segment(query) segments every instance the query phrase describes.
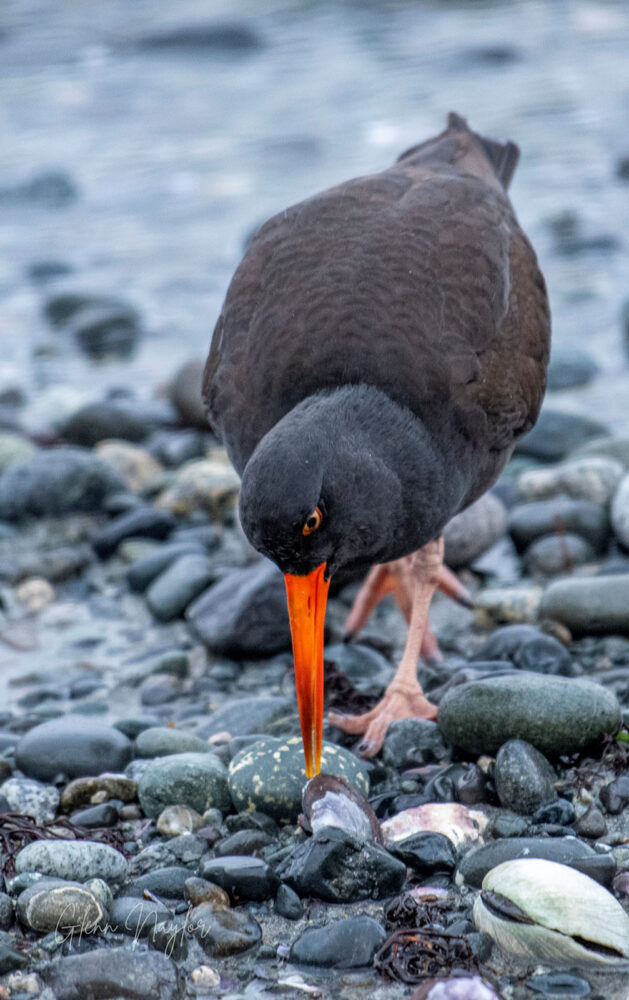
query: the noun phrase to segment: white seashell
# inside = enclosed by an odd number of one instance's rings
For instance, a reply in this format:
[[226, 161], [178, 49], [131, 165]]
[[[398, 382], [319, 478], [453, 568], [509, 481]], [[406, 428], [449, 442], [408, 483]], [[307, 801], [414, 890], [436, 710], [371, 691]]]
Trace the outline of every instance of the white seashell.
[[546, 860], [526, 858], [504, 862], [488, 872], [484, 879], [481, 892], [474, 905], [474, 919], [478, 929], [486, 932], [508, 953], [553, 964], [615, 967], [629, 965], [629, 918], [615, 898], [599, 884], [586, 875], [567, 866]]
[[484, 832], [490, 820], [481, 812], [457, 803], [429, 803], [405, 810], [385, 821], [381, 825], [385, 842], [387, 846], [419, 832], [432, 832], [444, 834], [457, 846], [482, 842]]

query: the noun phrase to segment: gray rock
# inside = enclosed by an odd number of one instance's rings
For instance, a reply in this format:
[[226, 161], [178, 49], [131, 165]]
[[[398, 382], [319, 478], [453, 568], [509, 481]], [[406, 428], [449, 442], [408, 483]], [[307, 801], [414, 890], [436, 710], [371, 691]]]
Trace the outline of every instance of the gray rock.
[[135, 752], [138, 757], [147, 758], [152, 758], [190, 752], [199, 753], [209, 752], [213, 749], [208, 743], [200, 739], [194, 734], [171, 727], [161, 726], [146, 728], [137, 736], [135, 743]]
[[616, 537], [625, 549], [629, 549], [629, 473], [627, 473], [621, 481], [615, 495], [612, 503], [611, 514], [612, 525]]
[[350, 833], [335, 827], [324, 827], [316, 832], [309, 840], [297, 847], [289, 857], [276, 868], [281, 879], [303, 897], [311, 896], [333, 903], [349, 903], [367, 899], [382, 899], [400, 892], [406, 878], [406, 865], [377, 844], [364, 841]]
[[130, 587], [136, 591], [144, 592], [155, 579], [183, 555], [204, 555], [205, 551], [204, 547], [198, 542], [177, 542], [171, 541], [158, 546], [155, 551], [134, 561], [127, 571], [127, 579]]
[[25, 459], [29, 457], [34, 453], [35, 449], [32, 443], [20, 433], [5, 432], [0, 434], [0, 474], [12, 462]]
[[90, 829], [115, 826], [120, 816], [118, 807], [122, 803], [116, 804], [103, 803], [88, 808], [79, 810], [71, 814], [70, 818], [72, 822], [79, 826]]
[[567, 626], [574, 635], [619, 634], [629, 635], [629, 574], [621, 575], [573, 578], [559, 580], [551, 584], [546, 591], [542, 600], [540, 612], [542, 617], [558, 621]]
[[548, 372], [547, 387], [552, 391], [579, 387], [589, 384], [599, 372], [599, 367], [595, 360], [587, 353], [574, 348], [563, 348], [553, 347]]
[[620, 462], [625, 469], [629, 469], [629, 435], [616, 435], [613, 437], [604, 437], [591, 439], [578, 449], [572, 457], [589, 457], [593, 456], [610, 458]]
[[607, 511], [602, 505], [591, 501], [559, 496], [551, 499], [516, 505], [509, 513], [509, 531], [517, 548], [521, 552], [537, 539], [547, 535], [557, 534], [563, 536], [565, 532], [579, 535], [591, 544], [595, 551], [599, 553], [605, 550], [609, 536], [609, 519]]
[[22, 923], [32, 930], [42, 933], [53, 931], [81, 930], [84, 934], [94, 934], [107, 920], [107, 910], [103, 905], [87, 887], [78, 882], [50, 878], [42, 878], [19, 895], [17, 902], [17, 914]]
[[77, 955], [65, 956], [44, 968], [41, 973], [45, 982], [53, 991], [56, 1000], [87, 1000], [91, 998], [102, 1000], [124, 997], [128, 1000], [178, 1000], [181, 996], [176, 966], [171, 959], [156, 951], [141, 952], [120, 948], [100, 948]]
[[172, 531], [175, 525], [175, 518], [168, 512], [158, 510], [150, 506], [139, 506], [120, 515], [93, 536], [92, 543], [97, 554], [102, 558], [109, 558], [124, 540], [136, 537], [156, 539], [160, 540], [166, 538]]
[[31, 456], [11, 463], [0, 476], [0, 519], [15, 521], [34, 517], [61, 516], [77, 512], [92, 513], [98, 512], [109, 494], [124, 490], [124, 481], [112, 468], [89, 452], [73, 448], [57, 448], [38, 451]]
[[177, 805], [172, 805], [166, 807], [159, 815], [156, 826], [159, 833], [166, 837], [173, 838], [186, 834], [191, 834], [203, 827], [203, 820], [199, 813], [187, 806]]
[[14, 936], [6, 932], [2, 931], [0, 934], [0, 975], [20, 970], [26, 969], [31, 963], [30, 957], [22, 952], [17, 950]]
[[137, 939], [147, 936], [158, 923], [165, 921], [172, 917], [172, 912], [166, 905], [156, 900], [143, 899], [136, 896], [119, 896], [114, 900], [110, 909], [108, 923], [114, 931], [130, 935]]
[[371, 647], [355, 642], [330, 644], [324, 648], [324, 660], [334, 665], [336, 669], [347, 677], [355, 688], [365, 694], [379, 696], [390, 681], [393, 673], [392, 665], [381, 653]]
[[510, 661], [516, 668], [547, 674], [571, 675], [573, 671], [572, 657], [566, 648], [552, 636], [531, 625], [508, 625], [495, 630], [472, 658], [472, 662], [481, 661]]
[[192, 933], [206, 953], [213, 958], [222, 958], [247, 951], [260, 941], [262, 934], [260, 926], [246, 911], [236, 911], [205, 902], [193, 907], [189, 912], [187, 918], [188, 933]]
[[474, 753], [495, 753], [503, 743], [512, 738], [526, 740], [543, 753], [553, 755], [573, 752], [606, 734], [617, 732], [620, 724], [620, 708], [614, 695], [599, 685], [586, 681], [522, 672], [471, 681], [449, 690], [440, 702], [438, 723], [447, 741]]
[[205, 363], [203, 359], [192, 359], [182, 365], [176, 373], [169, 387], [169, 397], [177, 412], [182, 422], [186, 426], [208, 430], [208, 420], [202, 397], [202, 385]]
[[371, 965], [374, 955], [384, 942], [386, 934], [382, 925], [372, 918], [365, 916], [355, 916], [339, 920], [333, 921], [323, 927], [307, 928], [294, 943], [291, 949], [290, 960], [298, 964], [340, 968], [358, 968]]
[[284, 580], [279, 569], [266, 559], [254, 566], [234, 570], [207, 591], [187, 609], [186, 618], [207, 647], [213, 652], [237, 658], [267, 656], [291, 648], [291, 641]]
[[180, 865], [172, 865], [164, 867], [156, 867], [151, 871], [137, 877], [124, 885], [124, 896], [142, 897], [147, 890], [160, 898], [172, 900], [182, 900], [184, 896], [184, 887], [191, 874], [190, 870]]
[[279, 886], [279, 878], [266, 862], [259, 858], [238, 855], [209, 859], [202, 863], [200, 873], [202, 877], [226, 890], [235, 902], [250, 901], [262, 901], [274, 896]]
[[295, 714], [294, 704], [286, 698], [277, 696], [253, 697], [232, 700], [225, 703], [211, 715], [209, 721], [198, 728], [197, 735], [202, 739], [207, 739], [219, 733], [226, 732], [235, 737], [261, 733], [265, 735], [270, 729], [284, 728], [286, 720], [292, 718]]
[[385, 763], [397, 769], [420, 766], [447, 758], [448, 752], [437, 723], [424, 719], [414, 718], [394, 721], [388, 727], [383, 746], [383, 756]]
[[55, 819], [60, 797], [57, 789], [51, 785], [45, 785], [27, 778], [14, 777], [7, 780], [0, 787], [0, 794], [6, 798], [11, 810], [32, 817], [39, 824]]
[[101, 441], [112, 439], [134, 442], [141, 442], [146, 438], [151, 429], [150, 423], [146, 420], [146, 415], [140, 408], [114, 400], [106, 400], [99, 402], [89, 403], [81, 407], [66, 420], [61, 429], [62, 434], [68, 443], [90, 448]]
[[524, 569], [529, 575], [534, 576], [548, 577], [571, 572], [576, 567], [594, 560], [595, 554], [593, 547], [584, 539], [578, 535], [570, 533], [551, 535], [537, 539], [528, 549], [523, 560]]
[[603, 505], [608, 504], [614, 494], [623, 474], [624, 469], [621, 463], [613, 459], [595, 456], [569, 460], [551, 468], [530, 469], [521, 473], [518, 479], [519, 496], [522, 501], [535, 501], [565, 495], [577, 499], [584, 499]]
[[[239, 752], [229, 765], [229, 788], [234, 805], [240, 811], [255, 809], [272, 817], [278, 821], [293, 822], [301, 810], [301, 795], [306, 779], [302, 739], [296, 736], [285, 740], [266, 737]], [[343, 778], [365, 795], [369, 792], [369, 780], [366, 768], [351, 752], [335, 745], [323, 742], [321, 768], [324, 773], [336, 775]]]
[[564, 458], [588, 439], [604, 435], [608, 429], [601, 423], [583, 415], [568, 413], [544, 407], [533, 429], [518, 441], [515, 449], [516, 453], [530, 456], [544, 462], [556, 462]]
[[444, 559], [447, 565], [455, 569], [468, 565], [492, 547], [505, 534], [507, 519], [506, 510], [501, 500], [491, 493], [486, 493], [474, 503], [452, 519], [446, 526], [443, 532], [445, 547]]
[[68, 333], [75, 339], [79, 348], [88, 356], [94, 359], [99, 359], [109, 356], [129, 357], [134, 351], [140, 335], [140, 324], [136, 313], [127, 305], [117, 303], [108, 305], [103, 304], [86, 306], [77, 311], [67, 324]]
[[[192, 55], [219, 53], [223, 55], [241, 55], [258, 51], [264, 47], [264, 39], [249, 24], [236, 21], [218, 21], [213, 23], [180, 24], [143, 37], [137, 40], [137, 45], [142, 48], [161, 50], [171, 50]], [[200, 361], [187, 363], [201, 365]]]
[[556, 779], [555, 773], [546, 758], [530, 744], [518, 739], [511, 739], [504, 744], [497, 753], [494, 778], [496, 789], [501, 805], [518, 813], [531, 815], [541, 806], [556, 799], [557, 795], [554, 783]]
[[155, 616], [159, 621], [169, 621], [181, 615], [185, 610], [211, 582], [214, 578], [215, 572], [207, 556], [198, 554], [187, 554], [179, 557], [152, 582], [146, 593], [147, 604]]
[[275, 900], [274, 907], [275, 911], [278, 915], [290, 920], [299, 920], [303, 915], [303, 904], [298, 894], [287, 885], [281, 884], [278, 889]]
[[21, 849], [15, 859], [16, 873], [36, 872], [62, 879], [76, 879], [82, 881], [93, 878], [100, 878], [107, 882], [118, 882], [126, 876], [127, 864], [124, 856], [111, 846], [93, 841], [64, 840], [60, 839], [35, 841]]
[[512, 837], [491, 842], [471, 851], [461, 859], [457, 873], [457, 882], [463, 881], [476, 888], [480, 888], [483, 880], [488, 871], [506, 861], [524, 857], [536, 858], [553, 861], [567, 865], [583, 872], [603, 884], [610, 884], [615, 870], [615, 864], [611, 854], [599, 854], [593, 848], [574, 837]]
[[62, 811], [69, 812], [80, 807], [96, 802], [106, 802], [112, 799], [121, 801], [125, 803], [132, 802], [137, 798], [137, 782], [118, 774], [104, 774], [97, 777], [80, 777], [67, 784], [62, 793], [60, 803]]
[[224, 811], [230, 809], [231, 802], [227, 784], [227, 773], [222, 763], [214, 754], [189, 752], [162, 757], [150, 765], [141, 777], [139, 784], [139, 800], [145, 815], [156, 818], [167, 805], [187, 805], [202, 814], [206, 809], [214, 806]]
[[71, 778], [98, 775], [104, 772], [121, 771], [131, 759], [131, 742], [117, 729], [94, 720], [78, 716], [67, 716], [44, 723], [28, 731], [18, 743], [16, 750], [16, 764], [27, 776], [49, 782], [61, 773]]

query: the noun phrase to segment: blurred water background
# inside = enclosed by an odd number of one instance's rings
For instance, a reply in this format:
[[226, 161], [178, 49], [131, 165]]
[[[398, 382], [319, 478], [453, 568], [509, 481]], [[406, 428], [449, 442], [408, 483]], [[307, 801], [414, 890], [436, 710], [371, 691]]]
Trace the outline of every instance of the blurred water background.
[[[205, 354], [226, 287], [249, 233], [270, 214], [333, 183], [387, 166], [404, 148], [442, 129], [448, 110], [462, 112], [479, 132], [519, 142], [523, 156], [511, 191], [516, 209], [540, 256], [552, 296], [555, 348], [588, 351], [601, 368], [589, 386], [553, 394], [556, 405], [594, 415], [618, 431], [629, 430], [627, 340], [621, 319], [629, 275], [629, 5], [625, 2], [515, 0], [499, 3], [360, 0], [179, 0], [174, 4], [143, 0], [4, 0], [0, 20], [0, 390], [17, 385], [27, 391], [38, 420], [123, 386], [147, 397], [189, 356]], [[115, 295], [137, 306], [144, 333], [132, 359], [93, 363], [50, 327], [41, 313], [46, 296], [63, 289]]]

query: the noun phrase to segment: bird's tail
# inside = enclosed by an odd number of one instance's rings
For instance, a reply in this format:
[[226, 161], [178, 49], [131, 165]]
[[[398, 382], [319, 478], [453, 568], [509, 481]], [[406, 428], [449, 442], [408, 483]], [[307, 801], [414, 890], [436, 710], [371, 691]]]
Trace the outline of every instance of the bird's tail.
[[496, 175], [506, 190], [509, 186], [517, 165], [520, 153], [518, 146], [510, 141], [503, 143], [482, 136], [470, 129], [466, 120], [454, 111], [448, 115], [446, 130], [436, 137], [413, 147], [405, 152], [399, 157], [399, 161], [412, 159], [417, 162], [439, 159], [455, 163], [470, 146], [470, 141], [481, 150]]

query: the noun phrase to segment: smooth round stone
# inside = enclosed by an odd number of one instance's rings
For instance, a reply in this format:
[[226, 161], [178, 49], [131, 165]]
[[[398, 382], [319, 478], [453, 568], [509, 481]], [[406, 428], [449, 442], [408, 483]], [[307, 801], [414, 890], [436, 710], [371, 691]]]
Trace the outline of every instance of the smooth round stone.
[[480, 888], [487, 872], [503, 862], [525, 857], [538, 858], [564, 864], [583, 872], [602, 884], [610, 886], [615, 870], [615, 864], [611, 854], [597, 854], [592, 847], [573, 837], [512, 837], [491, 842], [470, 852], [458, 863], [457, 882], [463, 881], [473, 887]]
[[196, 554], [181, 555], [151, 583], [146, 593], [147, 604], [154, 615], [159, 621], [169, 621], [183, 614], [186, 608], [205, 590], [215, 577], [215, 572], [207, 556]]
[[59, 803], [60, 797], [57, 789], [51, 785], [45, 785], [31, 779], [15, 777], [7, 780], [0, 786], [0, 795], [4, 796], [11, 810], [32, 817], [39, 824], [55, 819]]
[[135, 537], [147, 538], [160, 540], [168, 537], [175, 525], [175, 519], [168, 513], [149, 506], [141, 506], [121, 515], [113, 520], [104, 528], [93, 536], [92, 543], [95, 550], [100, 558], [107, 559], [114, 553], [122, 541]]
[[496, 789], [501, 805], [518, 813], [530, 815], [535, 812], [539, 807], [555, 800], [558, 795], [554, 786], [556, 775], [546, 758], [534, 747], [519, 739], [512, 739], [503, 744], [497, 754], [494, 777]]
[[266, 559], [253, 566], [232, 571], [198, 598], [186, 611], [186, 619], [208, 649], [215, 653], [236, 658], [261, 657], [292, 649], [283, 576], [277, 567]]
[[275, 895], [279, 885], [279, 878], [266, 862], [259, 858], [243, 856], [227, 856], [202, 862], [200, 873], [202, 877], [226, 890], [235, 901], [263, 901]]
[[566, 799], [558, 798], [556, 801], [547, 803], [536, 810], [532, 818], [534, 823], [539, 824], [547, 824], [567, 827], [572, 825], [575, 821], [576, 816], [574, 807], [572, 803]]
[[194, 810], [186, 806], [173, 805], [166, 807], [159, 816], [157, 820], [157, 828], [158, 832], [167, 837], [174, 837], [189, 833], [193, 833], [201, 827], [203, 822], [201, 816]]
[[189, 752], [201, 753], [212, 751], [211, 745], [191, 733], [171, 727], [159, 726], [145, 729], [137, 736], [135, 743], [135, 751], [137, 756], [144, 758], [151, 758]]
[[352, 642], [330, 644], [324, 648], [324, 660], [334, 665], [336, 669], [347, 677], [355, 688], [363, 693], [377, 696], [381, 694], [391, 678], [393, 671], [390, 663], [381, 653], [371, 647]]
[[190, 877], [190, 869], [177, 865], [171, 865], [163, 867], [155, 867], [150, 871], [124, 884], [124, 896], [142, 897], [146, 890], [160, 898], [179, 900], [184, 899], [184, 889], [187, 881]]
[[527, 455], [544, 462], [557, 462], [564, 458], [589, 439], [607, 434], [607, 427], [597, 421], [585, 416], [546, 408], [542, 410], [534, 427], [517, 442], [515, 450], [517, 454]]
[[211, 521], [220, 524], [227, 518], [232, 517], [240, 486], [239, 477], [227, 459], [215, 453], [213, 457], [188, 462], [172, 473], [168, 486], [157, 498], [157, 505], [178, 515], [184, 516], [200, 511], [208, 515]]
[[587, 353], [573, 348], [553, 348], [548, 371], [547, 385], [549, 390], [553, 391], [579, 387], [589, 384], [599, 372], [599, 367], [595, 360]]
[[43, 878], [21, 893], [17, 901], [17, 913], [21, 922], [33, 930], [42, 933], [53, 931], [65, 931], [81, 928], [86, 934], [95, 933], [107, 919], [107, 910], [97, 898], [83, 885], [77, 882]]
[[168, 395], [182, 422], [185, 426], [207, 430], [208, 426], [207, 414], [203, 405], [202, 386], [205, 363], [203, 359], [191, 359], [183, 364], [176, 373], [169, 387]]
[[293, 944], [290, 953], [290, 961], [299, 964], [347, 969], [370, 966], [376, 952], [384, 942], [386, 934], [381, 924], [367, 916], [356, 916], [340, 920], [332, 921], [323, 927], [307, 928]]
[[189, 806], [201, 814], [208, 808], [214, 806], [224, 811], [229, 811], [231, 804], [225, 767], [213, 753], [178, 753], [160, 758], [149, 765], [139, 780], [139, 798], [141, 807], [147, 817], [157, 818], [166, 806], [173, 805]]
[[477, 501], [450, 520], [443, 532], [445, 551], [444, 560], [448, 566], [457, 569], [468, 565], [488, 550], [501, 539], [506, 530], [507, 516], [505, 506], [497, 496], [491, 493], [485, 493]]
[[591, 806], [575, 823], [575, 832], [578, 836], [587, 838], [597, 840], [606, 834], [607, 830], [607, 826], [604, 817], [598, 808]]
[[[149, 429], [144, 414], [136, 408], [114, 400], [105, 400], [84, 405], [70, 415], [61, 428], [61, 433], [70, 444], [91, 448], [99, 442], [109, 439], [119, 439], [121, 443], [142, 441], [147, 435]], [[115, 459], [111, 464], [127, 480]]]
[[215, 906], [211, 903], [201, 903], [189, 911], [187, 919], [187, 931], [193, 934], [205, 952], [212, 958], [224, 958], [247, 951], [259, 942], [262, 936], [260, 925], [249, 914], [246, 910], [238, 911]]
[[303, 904], [298, 894], [287, 885], [281, 884], [278, 889], [275, 899], [274, 906], [274, 910], [278, 915], [290, 920], [299, 920], [303, 915]]
[[397, 769], [420, 766], [426, 763], [443, 760], [449, 755], [437, 723], [430, 720], [414, 718], [393, 721], [388, 726], [383, 746], [383, 757], [386, 764]]
[[595, 557], [594, 549], [587, 541], [578, 535], [566, 533], [562, 535], [551, 535], [537, 539], [526, 552], [523, 563], [526, 572], [532, 576], [555, 576], [572, 571], [574, 567], [593, 561]]
[[127, 580], [132, 590], [144, 592], [155, 579], [166, 571], [176, 560], [185, 555], [203, 555], [205, 551], [198, 542], [177, 542], [171, 541], [157, 546], [156, 550], [133, 561], [127, 572]]
[[114, 931], [121, 932], [136, 937], [146, 937], [157, 923], [167, 920], [172, 916], [171, 910], [159, 901], [143, 899], [133, 896], [120, 896], [114, 900], [110, 909], [108, 923]]
[[217, 971], [206, 965], [201, 965], [192, 970], [190, 977], [190, 981], [198, 992], [200, 990], [214, 988], [220, 985], [221, 977]]
[[66, 716], [36, 726], [23, 736], [16, 748], [16, 765], [28, 776], [44, 781], [51, 781], [61, 773], [71, 778], [94, 775], [122, 770], [130, 760], [132, 749], [130, 741], [117, 729], [94, 720], [75, 716]]
[[525, 980], [525, 986], [536, 994], [540, 994], [546, 1000], [578, 1000], [591, 996], [591, 987], [587, 981], [579, 976], [565, 972], [551, 972], [531, 976]]
[[629, 775], [624, 774], [616, 778], [608, 784], [602, 787], [599, 793], [600, 800], [609, 815], [616, 815], [620, 814], [629, 802]]
[[127, 870], [127, 862], [123, 855], [111, 846], [91, 841], [60, 840], [36, 841], [24, 847], [16, 856], [15, 865], [16, 873], [37, 872], [59, 878], [85, 880], [92, 878], [100, 878], [107, 882], [116, 882], [124, 878]]
[[611, 510], [611, 516], [612, 526], [616, 537], [625, 549], [629, 549], [629, 472], [623, 478], [620, 483], [613, 500]]
[[441, 834], [428, 832], [415, 834], [395, 843], [390, 850], [417, 874], [428, 875], [438, 872], [452, 872], [456, 866], [457, 856], [453, 843], [445, 836]]
[[530, 469], [521, 473], [518, 479], [518, 491], [522, 501], [542, 500], [562, 495], [566, 495], [575, 499], [586, 499], [604, 506], [611, 500], [623, 475], [624, 469], [621, 463], [613, 459], [595, 456], [587, 457], [572, 459], [551, 468]]
[[286, 721], [292, 718], [295, 713], [294, 705], [289, 699], [277, 696], [239, 698], [226, 702], [211, 715], [208, 722], [199, 727], [196, 735], [205, 740], [217, 734], [226, 732], [235, 737], [266, 733], [271, 729], [279, 727], [285, 728]]
[[180, 1000], [181, 995], [177, 970], [173, 961], [164, 954], [157, 951], [140, 951], [122, 947], [118, 948], [105, 947], [92, 950], [77, 955], [63, 956], [43, 969], [41, 975], [45, 982], [52, 990], [56, 1000], [74, 1000], [91, 997], [109, 998], [128, 997], [138, 1000]]
[[273, 843], [274, 838], [262, 830], [251, 829], [237, 831], [218, 843], [215, 848], [216, 856], [221, 857], [232, 855], [239, 855], [248, 856], [257, 855], [266, 847]]
[[93, 776], [77, 778], [70, 782], [63, 790], [60, 801], [60, 807], [62, 811], [68, 812], [83, 806], [101, 804], [113, 799], [128, 803], [136, 800], [138, 791], [137, 782], [119, 774], [103, 774], [97, 777]]
[[168, 468], [178, 468], [187, 461], [202, 458], [206, 453], [210, 439], [208, 434], [195, 430], [169, 430], [165, 429], [154, 432], [146, 443], [148, 449], [157, 460]]
[[550, 585], [546, 591], [542, 600], [540, 613], [545, 618], [558, 621], [567, 626], [574, 635], [620, 634], [629, 635], [629, 574], [609, 576], [583, 577], [558, 580]]
[[596, 552], [603, 552], [609, 537], [609, 517], [605, 508], [600, 504], [589, 501], [560, 496], [555, 498], [517, 505], [509, 513], [509, 532], [518, 550], [523, 551], [537, 539], [547, 535], [570, 533], [578, 535], [590, 543]]
[[555, 638], [530, 625], [507, 625], [493, 631], [481, 648], [472, 656], [472, 662], [481, 661], [509, 661], [519, 669], [545, 674], [571, 675], [573, 666], [572, 658], [566, 648]]
[[199, 877], [190, 877], [185, 880], [184, 893], [186, 901], [192, 906], [196, 906], [202, 903], [210, 903], [219, 908], [224, 907], [229, 908], [230, 904], [229, 895], [225, 890], [213, 883]]
[[[307, 780], [302, 741], [298, 736], [284, 740], [267, 737], [238, 753], [229, 766], [229, 790], [237, 811], [256, 810], [271, 816], [279, 822], [293, 822], [301, 810], [301, 796], [303, 787]], [[325, 742], [322, 748], [321, 768], [322, 772], [343, 778], [365, 795], [369, 792], [369, 780], [366, 768], [355, 756], [345, 749]]]
[[101, 804], [76, 811], [70, 817], [72, 822], [78, 826], [82, 826], [88, 829], [92, 828], [111, 827], [115, 826], [119, 818], [119, 810], [117, 805], [106, 803]]
[[500, 813], [493, 818], [491, 829], [493, 836], [497, 838], [521, 837], [525, 834], [529, 826], [529, 822], [521, 816], [510, 813]]
[[21, 460], [12, 462], [0, 476], [0, 519], [12, 521], [34, 517], [63, 516], [72, 513], [94, 513], [99, 511], [108, 494], [124, 489], [124, 483], [117, 473], [104, 462], [89, 452], [72, 448], [56, 448], [39, 451]]
[[453, 744], [474, 753], [494, 753], [509, 739], [524, 740], [546, 754], [557, 755], [573, 752], [606, 734], [617, 732], [622, 720], [617, 698], [602, 686], [587, 681], [522, 672], [467, 682], [448, 691], [440, 702], [438, 723], [447, 740]]

